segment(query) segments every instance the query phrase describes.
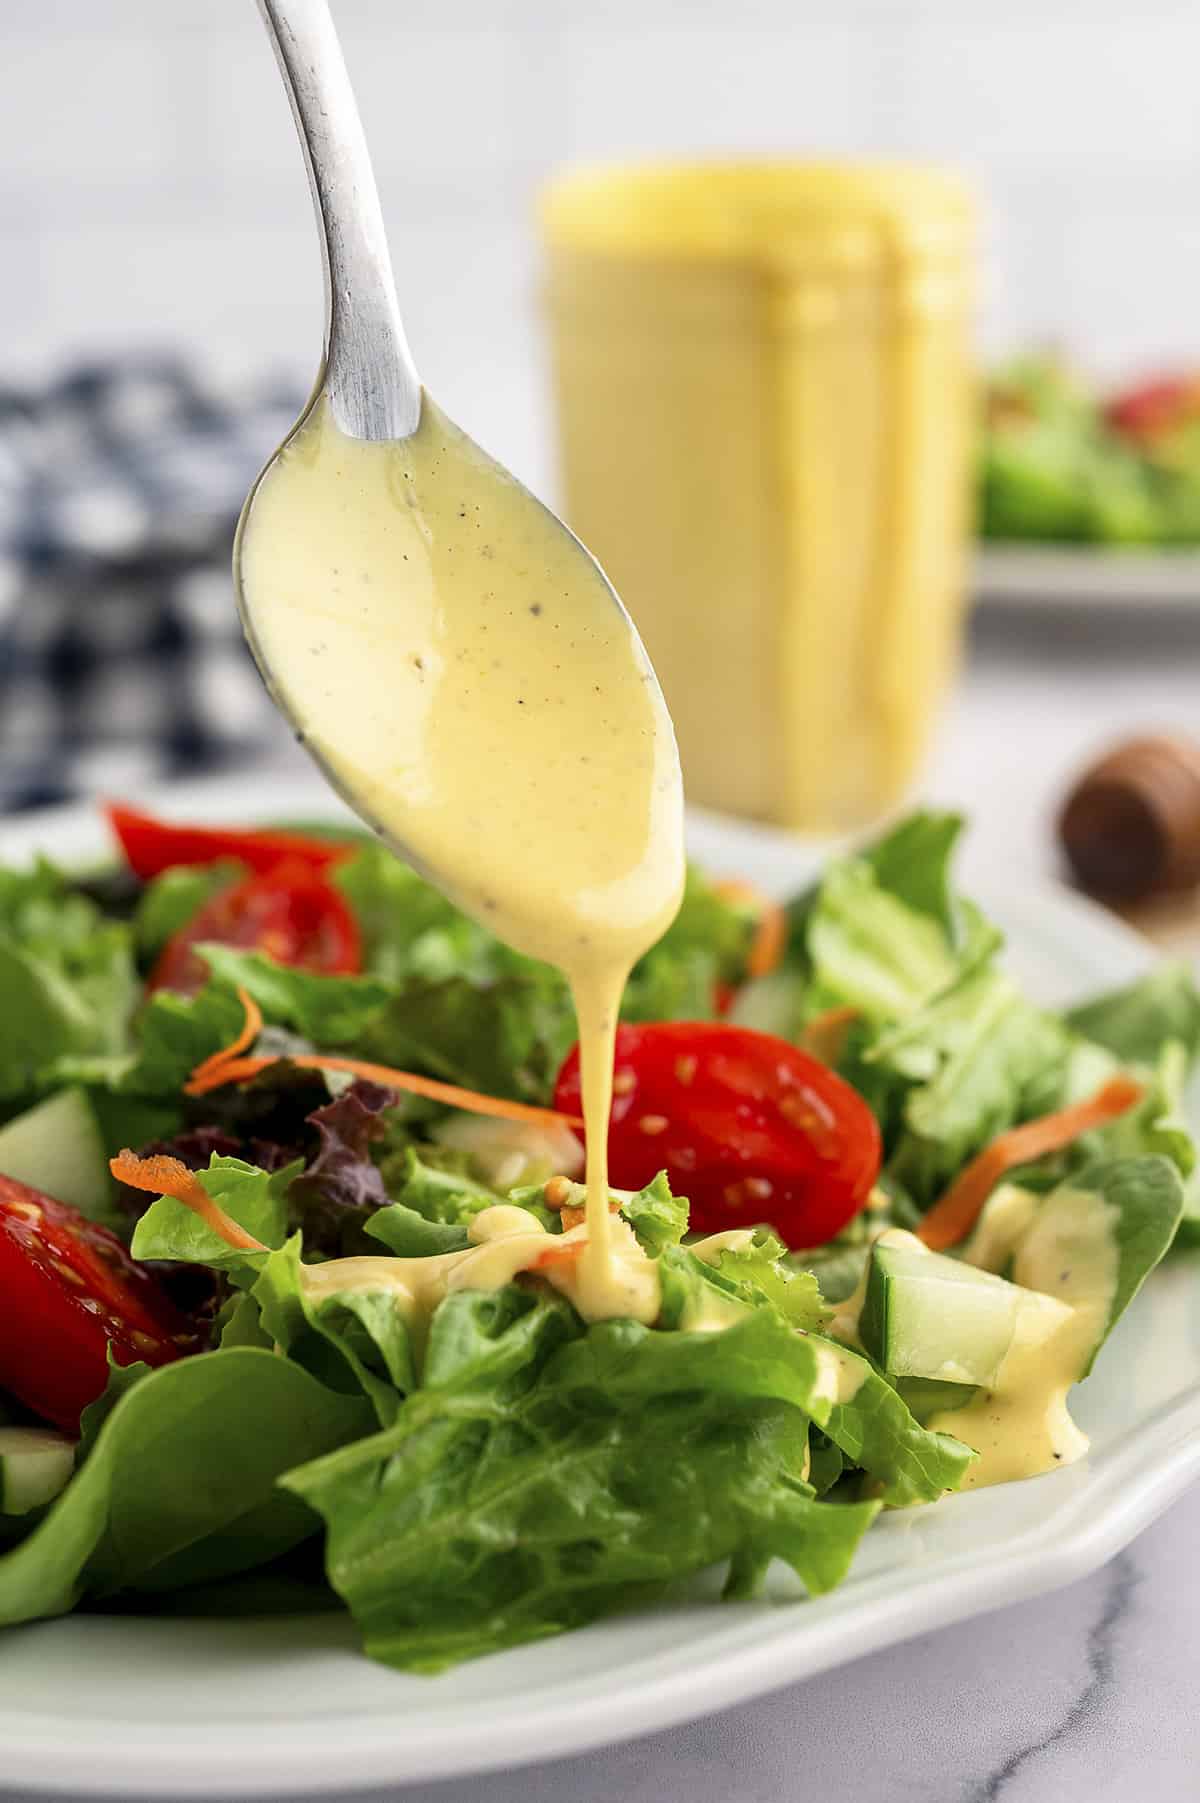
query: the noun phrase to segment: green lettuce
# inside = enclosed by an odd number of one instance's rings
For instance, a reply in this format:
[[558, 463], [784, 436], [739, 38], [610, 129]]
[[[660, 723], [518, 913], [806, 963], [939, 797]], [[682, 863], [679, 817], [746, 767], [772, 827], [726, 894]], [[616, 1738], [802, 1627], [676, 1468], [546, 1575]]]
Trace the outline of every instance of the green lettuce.
[[1125, 1064], [1155, 1065], [1168, 1041], [1181, 1044], [1189, 1067], [1200, 1051], [1200, 994], [1188, 967], [1180, 963], [1163, 963], [1134, 983], [1101, 996], [1068, 1011], [1065, 1022], [1082, 1036], [1106, 1048]]
[[585, 1329], [562, 1300], [512, 1287], [492, 1295], [461, 1293], [446, 1299], [433, 1321], [424, 1387], [406, 1400], [393, 1428], [288, 1474], [284, 1485], [321, 1513], [327, 1524], [327, 1574], [356, 1617], [372, 1656], [403, 1669], [434, 1671], [465, 1658], [557, 1633], [660, 1594], [668, 1585], [715, 1562], [728, 1563], [730, 1592], [748, 1594], [774, 1556], [788, 1561], [813, 1593], [828, 1589], [842, 1578], [876, 1505], [820, 1503], [801, 1477], [808, 1429], [805, 1415], [777, 1392], [777, 1361], [765, 1363], [725, 1335], [674, 1335], [616, 1321]]
[[869, 862], [850, 858], [832, 866], [825, 877], [807, 922], [807, 944], [812, 966], [812, 984], [820, 1009], [840, 1004], [853, 1007], [872, 1020], [898, 1020], [914, 1012], [955, 979], [959, 965], [949, 934], [935, 919], [908, 906], [882, 886]]
[[379, 1425], [388, 1427], [395, 1420], [403, 1395], [415, 1386], [415, 1370], [407, 1323], [396, 1293], [385, 1285], [373, 1290], [349, 1282], [346, 1288], [315, 1298], [302, 1280], [301, 1237], [296, 1234], [264, 1261], [252, 1290], [252, 1300], [259, 1306], [261, 1331], [284, 1353], [335, 1392], [363, 1393], [373, 1408]]
[[471, 1219], [483, 1209], [497, 1204], [502, 1198], [464, 1174], [443, 1170], [426, 1162], [411, 1145], [398, 1156], [394, 1155], [385, 1162], [384, 1174], [392, 1204], [378, 1211], [365, 1226], [365, 1234], [399, 1256], [417, 1257], [465, 1249], [470, 1243], [467, 1229]]
[[773, 1305], [793, 1327], [818, 1331], [826, 1325], [832, 1312], [822, 1296], [817, 1278], [811, 1271], [793, 1268], [786, 1263], [786, 1249], [769, 1229], [757, 1228], [746, 1246], [724, 1247], [715, 1259], [707, 1260], [710, 1270], [733, 1286], [736, 1293], [755, 1306], [765, 1301]]
[[[687, 1198], [674, 1196], [665, 1172], [661, 1172], [639, 1191], [609, 1188], [610, 1204], [616, 1202], [620, 1213], [630, 1225], [644, 1251], [652, 1257], [679, 1243], [687, 1229], [689, 1206]], [[543, 1186], [539, 1184], [514, 1190], [508, 1199], [515, 1204], [531, 1209], [552, 1232], [561, 1229], [561, 1215], [545, 1208], [542, 1202]], [[586, 1184], [571, 1183], [564, 1206], [583, 1207], [586, 1201]]]
[[43, 861], [28, 871], [0, 870], [0, 1098], [16, 1098], [56, 1084], [61, 1068], [72, 1058], [107, 1057], [124, 1049], [138, 992], [131, 931], [127, 923], [107, 921], [93, 902], [69, 891], [61, 874]]
[[389, 987], [372, 977], [327, 975], [281, 965], [261, 954], [209, 942], [197, 948], [218, 986], [231, 993], [242, 987], [260, 1007], [266, 1021], [289, 1028], [316, 1045], [326, 1049], [359, 1044], [369, 1033], [372, 1022], [389, 1001]]
[[292, 1464], [318, 1456], [369, 1432], [375, 1418], [361, 1396], [334, 1395], [295, 1363], [262, 1350], [242, 1349], [187, 1358], [154, 1371], [114, 1377], [120, 1393], [96, 1434], [81, 1468], [31, 1535], [0, 1558], [0, 1626], [65, 1613], [84, 1597], [106, 1597], [130, 1590], [165, 1590], [255, 1568], [308, 1538], [318, 1525], [296, 1494], [278, 1489], [277, 1480]]
[[[249, 1281], [266, 1258], [266, 1253], [232, 1247], [191, 1208], [171, 1196], [161, 1196], [144, 1212], [135, 1229], [131, 1248], [134, 1258], [206, 1265], [231, 1275], [238, 1282]], [[288, 1232], [288, 1194], [291, 1182], [303, 1167], [299, 1160], [272, 1174], [238, 1158], [213, 1156], [208, 1169], [195, 1174], [205, 1192], [240, 1226], [271, 1250], [283, 1246]]]
[[1079, 1379], [1087, 1376], [1109, 1332], [1173, 1242], [1183, 1210], [1184, 1190], [1179, 1171], [1169, 1159], [1154, 1156], [1108, 1158], [1068, 1177], [1044, 1199], [1014, 1251], [1013, 1280], [1073, 1304], [1091, 1302], [1093, 1297], [1084, 1286], [1111, 1246], [1116, 1251], [1116, 1268], [1107, 1310]]
[[230, 886], [245, 875], [245, 866], [233, 861], [220, 861], [209, 865], [170, 867], [148, 882], [139, 898], [133, 917], [134, 939], [139, 956], [148, 963], [155, 958], [169, 939], [191, 921], [202, 907], [222, 889]]
[[1069, 1037], [1058, 1020], [1029, 1004], [1006, 975], [985, 966], [966, 975], [917, 1013], [879, 1033], [860, 1053], [862, 1063], [885, 1081], [898, 1083], [903, 1098], [897, 1110], [879, 1112], [899, 1121], [888, 1140], [888, 1172], [922, 1207], [931, 1203], [962, 1166], [1000, 1132], [1058, 1102], [1068, 1057]]

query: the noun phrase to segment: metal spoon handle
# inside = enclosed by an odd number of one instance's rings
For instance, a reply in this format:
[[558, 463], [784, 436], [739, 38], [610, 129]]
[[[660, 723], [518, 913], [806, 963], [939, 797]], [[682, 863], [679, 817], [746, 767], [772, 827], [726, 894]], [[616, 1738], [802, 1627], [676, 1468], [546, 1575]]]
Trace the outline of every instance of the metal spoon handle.
[[416, 431], [421, 411], [421, 388], [401, 321], [382, 214], [366, 141], [336, 31], [326, 0], [258, 0], [284, 80], [304, 153], [322, 242], [326, 281], [326, 388], [336, 424], [351, 437], [373, 440], [403, 439]]

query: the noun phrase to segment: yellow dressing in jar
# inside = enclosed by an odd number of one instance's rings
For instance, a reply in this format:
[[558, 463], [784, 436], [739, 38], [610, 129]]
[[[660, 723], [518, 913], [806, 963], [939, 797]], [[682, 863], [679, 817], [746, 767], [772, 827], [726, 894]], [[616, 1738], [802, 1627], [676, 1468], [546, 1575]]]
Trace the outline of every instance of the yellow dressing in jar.
[[973, 221], [969, 192], [952, 173], [908, 166], [748, 161], [579, 169], [553, 184], [543, 206], [549, 315], [567, 519], [600, 556], [637, 616], [677, 726], [689, 798], [709, 806], [806, 829], [839, 830], [868, 820], [896, 802], [912, 778], [954, 663], [964, 591], [973, 428], [970, 329]]

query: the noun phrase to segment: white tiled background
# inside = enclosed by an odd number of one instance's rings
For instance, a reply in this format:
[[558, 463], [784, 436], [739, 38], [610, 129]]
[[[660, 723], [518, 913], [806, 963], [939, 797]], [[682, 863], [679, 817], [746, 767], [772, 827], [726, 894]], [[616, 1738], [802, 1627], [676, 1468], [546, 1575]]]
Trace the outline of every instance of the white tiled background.
[[[896, 153], [957, 160], [977, 176], [987, 213], [983, 341], [995, 351], [1034, 335], [1060, 337], [1101, 367], [1143, 366], [1200, 350], [1200, 8], [1186, 0], [807, 0], [333, 0], [374, 151], [414, 350], [426, 379], [464, 424], [536, 482], [549, 476], [537, 340], [533, 198], [542, 176], [567, 158], [736, 149]], [[285, 102], [252, 0], [0, 0], [0, 379], [48, 366], [77, 348], [178, 341], [230, 363], [311, 368], [319, 337], [319, 274], [305, 186]]]

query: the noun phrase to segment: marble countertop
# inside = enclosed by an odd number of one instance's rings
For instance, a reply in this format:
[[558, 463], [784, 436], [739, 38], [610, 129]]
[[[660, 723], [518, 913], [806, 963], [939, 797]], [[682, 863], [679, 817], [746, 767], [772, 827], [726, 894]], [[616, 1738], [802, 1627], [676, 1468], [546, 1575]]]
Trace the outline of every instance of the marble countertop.
[[[1194, 1674], [1200, 1670], [1200, 1488], [1182, 1500], [1106, 1568], [1064, 1590], [909, 1642], [744, 1706], [659, 1735], [565, 1761], [398, 1793], [427, 1803], [779, 1803], [817, 1798], [828, 1803], [1123, 1803], [1145, 1796], [1157, 1803], [1189, 1803], [1200, 1794], [1200, 1717], [1194, 1701]], [[1136, 618], [1102, 619], [1078, 611], [1052, 619], [982, 620], [976, 627], [958, 693], [941, 732], [925, 786], [931, 798], [964, 806], [972, 813], [975, 859], [1019, 879], [1050, 874], [1056, 868], [1050, 822], [1072, 772], [1110, 740], [1145, 728], [1197, 728], [1199, 623]]]

